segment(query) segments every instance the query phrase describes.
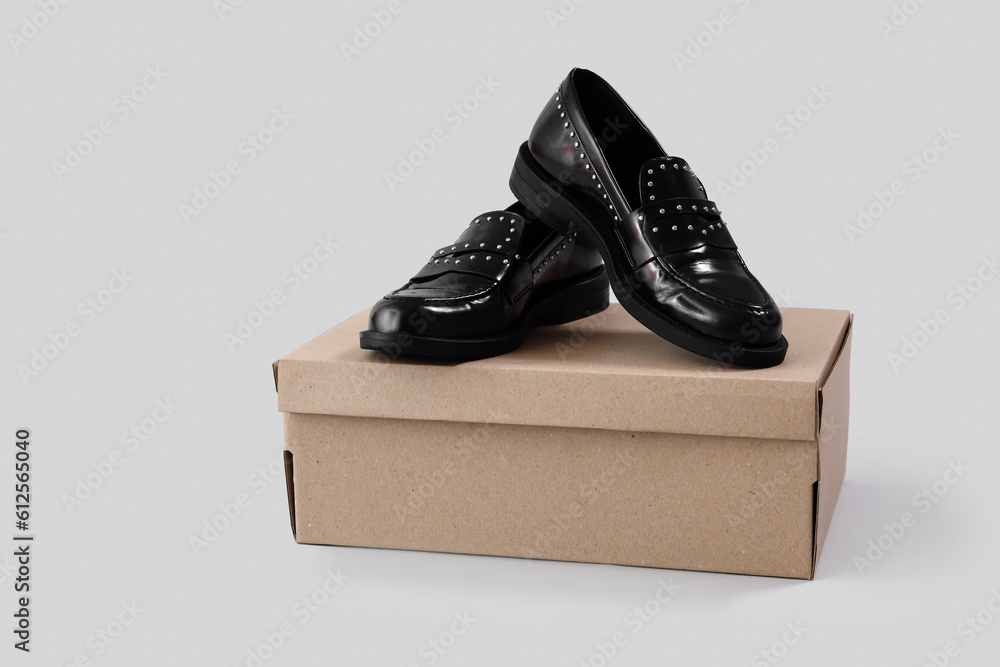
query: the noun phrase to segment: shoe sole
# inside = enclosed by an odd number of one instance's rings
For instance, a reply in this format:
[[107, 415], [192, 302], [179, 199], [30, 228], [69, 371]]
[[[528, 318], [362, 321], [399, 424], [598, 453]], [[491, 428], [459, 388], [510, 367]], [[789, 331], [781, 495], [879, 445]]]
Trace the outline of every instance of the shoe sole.
[[534, 158], [525, 142], [520, 148], [510, 179], [510, 188], [518, 200], [543, 223], [562, 233], [575, 224], [599, 250], [609, 271], [610, 285], [619, 301], [626, 311], [649, 330], [668, 341], [690, 352], [713, 359], [722, 364], [759, 368], [775, 366], [784, 360], [788, 345], [783, 335], [776, 343], [764, 346], [755, 346], [709, 336], [673, 320], [659, 311], [642, 297], [631, 284], [625, 270], [627, 262], [615, 231], [602, 220], [605, 213], [589, 202], [584, 201], [567, 191], [565, 185], [549, 174]]
[[578, 320], [603, 311], [608, 307], [610, 293], [608, 276], [604, 267], [599, 267], [584, 276], [568, 282], [566, 286], [559, 289], [524, 311], [516, 328], [501, 335], [471, 339], [434, 338], [402, 333], [387, 333], [368, 330], [360, 332], [361, 349], [381, 351], [394, 358], [406, 355], [467, 360], [491, 357], [512, 351], [521, 346], [529, 329], [539, 326], [562, 324]]

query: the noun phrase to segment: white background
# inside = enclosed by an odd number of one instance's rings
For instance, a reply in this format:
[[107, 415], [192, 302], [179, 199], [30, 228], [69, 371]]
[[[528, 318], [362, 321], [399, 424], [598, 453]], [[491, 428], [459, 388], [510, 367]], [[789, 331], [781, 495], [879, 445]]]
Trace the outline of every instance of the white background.
[[[435, 662], [441, 665], [604, 664], [595, 645], [624, 630], [629, 640], [607, 664], [769, 664], [758, 653], [780, 641], [789, 621], [808, 629], [780, 660], [783, 665], [920, 665], [954, 639], [959, 650], [950, 665], [995, 665], [1000, 651], [1000, 617], [968, 639], [956, 626], [985, 607], [1000, 582], [996, 369], [1000, 280], [975, 283], [1000, 248], [997, 225], [998, 5], [983, 1], [907, 3], [913, 17], [887, 36], [878, 26], [894, 13], [892, 1], [660, 3], [589, 0], [557, 22], [558, 2], [408, 2], [367, 46], [348, 60], [342, 49], [388, 0], [345, 3], [248, 1], [221, 16], [212, 2], [70, 2], [36, 31], [23, 26], [41, 9], [33, 0], [9, 0], [0, 12], [2, 213], [0, 217], [2, 540], [13, 535], [13, 431], [31, 428], [33, 455], [33, 653], [13, 651], [11, 556], [3, 547], [2, 664], [65, 665], [82, 655], [96, 665], [247, 665], [263, 636], [290, 621], [296, 631], [264, 665], [431, 664], [422, 648], [465, 610], [477, 621]], [[848, 474], [815, 581], [293, 544], [282, 482], [250, 476], [281, 458], [282, 434], [269, 363], [370, 304], [417, 271], [426, 253], [453, 239], [474, 215], [512, 202], [506, 183], [514, 155], [549, 96], [573, 65], [592, 68], [613, 82], [670, 151], [689, 160], [725, 211], [741, 250], [758, 277], [787, 305], [850, 309], [856, 314]], [[384, 176], [438, 126], [448, 138], [393, 192]], [[242, 492], [253, 501], [219, 537], [196, 554], [189, 540]], [[232, 352], [223, 338], [276, 288], [285, 301]], [[185, 221], [180, 211], [232, 159], [242, 170], [205, 210]], [[624, 615], [653, 596], [662, 577], [683, 587], [637, 634]], [[167, 397], [179, 407], [133, 452], [119, 438]], [[305, 624], [292, 608], [337, 569], [350, 578]], [[115, 128], [60, 181], [53, 166], [107, 117]], [[251, 163], [240, 144], [267, 125], [275, 107], [295, 117]], [[319, 237], [340, 245], [297, 290], [282, 276], [311, 255]], [[913, 498], [948, 470], [950, 460], [970, 469], [924, 514]], [[905, 190], [859, 237], [844, 233], [896, 178]], [[458, 128], [442, 115], [475, 91], [481, 76], [501, 84]], [[125, 460], [70, 512], [64, 500], [117, 449]], [[36, 376], [19, 371], [71, 322], [81, 329]], [[98, 656], [95, 635], [133, 601], [144, 611]], [[167, 74], [124, 119], [115, 100], [142, 83], [147, 66]], [[89, 321], [77, 305], [97, 297], [122, 268], [134, 279]], [[774, 136], [780, 148], [757, 169], [742, 167], [749, 153]], [[906, 511], [918, 519], [897, 541], [884, 533]], [[923, 345], [894, 369], [887, 355], [902, 352], [904, 336]], [[869, 568], [858, 564], [879, 538], [892, 547]], [[818, 110], [802, 109], [815, 85], [833, 94]], [[911, 158], [927, 150], [934, 163], [914, 181]], [[948, 320], [930, 337], [918, 333], [939, 309]], [[676, 63], [691, 39], [706, 45], [687, 63]], [[755, 172], [724, 198], [735, 169]], [[798, 111], [805, 120], [789, 137], [784, 117]], [[954, 288], [970, 281], [976, 298], [960, 301]], [[934, 138], [949, 129], [956, 138], [939, 153]]]

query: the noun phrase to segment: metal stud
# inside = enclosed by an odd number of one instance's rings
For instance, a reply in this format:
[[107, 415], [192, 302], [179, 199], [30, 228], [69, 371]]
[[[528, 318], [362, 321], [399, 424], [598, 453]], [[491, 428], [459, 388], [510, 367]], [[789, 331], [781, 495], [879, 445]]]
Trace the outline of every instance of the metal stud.
[[654, 184], [653, 181], [648, 181], [647, 185], [651, 187]]
[[560, 115], [560, 117], [565, 117], [565, 113], [563, 112], [561, 112]]
[[498, 244], [497, 247], [498, 251], [500, 249], [502, 249], [502, 244]]
[[688, 225], [687, 228], [689, 230], [694, 230], [693, 225]]
[[511, 237], [510, 239], [509, 237], [505, 239], [506, 242], [510, 242], [511, 241]]
[[596, 180], [597, 177], [596, 174], [593, 174], [592, 176], [592, 180]]
[[584, 153], [580, 153], [580, 157], [581, 159], [585, 159], [585, 157], [586, 157]]
[[644, 216], [640, 214], [638, 217], [639, 222], [644, 220]]
[[655, 195], [650, 195], [649, 200], [650, 198], [650, 202], [651, 201], [655, 200]]
[[492, 218], [491, 216], [487, 216], [486, 220], [491, 222]]
[[699, 208], [695, 205], [692, 205], [692, 210], [697, 211], [698, 209]]
[[675, 169], [679, 169], [679, 165], [675, 163], [673, 165], [674, 170]]
[[485, 247], [485, 243], [480, 243], [480, 247], [482, 248]]
[[681, 205], [677, 205], [676, 208], [679, 211], [683, 210]]
[[575, 136], [575, 132], [571, 131], [570, 133], [570, 137], [574, 137]]
[[665, 214], [666, 210], [662, 208], [659, 211], [660, 215]]
[[567, 122], [565, 122], [564, 125], [565, 128], [568, 128], [569, 127], [569, 123]]
[[475, 260], [475, 255], [471, 255], [470, 258], [470, 260]]
[[434, 264], [439, 264], [440, 262], [440, 260], [436, 259], [434, 260]]
[[580, 144], [579, 142], [574, 142], [574, 146], [575, 148], [579, 148]]
[[509, 264], [509, 261], [506, 259], [504, 259], [503, 262], [504, 265]]
[[666, 164], [662, 163], [661, 163], [659, 167], [661, 170], [665, 170], [666, 168]]
[[671, 227], [672, 231], [676, 231], [678, 229], [677, 225], [674, 225]]
[[564, 244], [561, 244], [561, 248], [564, 249], [566, 248], [565, 242]]
[[590, 164], [586, 164], [585, 167], [586, 170], [590, 170], [591, 169], [591, 165]]
[[515, 254], [515, 259], [520, 260], [520, 256], [519, 254]]
[[648, 172], [648, 174], [652, 175], [655, 172], [651, 169], [649, 169]]
[[500, 216], [499, 219], [501, 222], [505, 220], [504, 216]]
[[451, 249], [453, 251], [454, 251], [458, 248], [456, 246], [452, 246]]
[[548, 262], [548, 260], [543, 260], [543, 266], [547, 266]]
[[456, 265], [459, 265], [461, 263], [460, 260], [456, 259], [455, 262]]
[[487, 255], [486, 258], [487, 261], [491, 260], [491, 256]]
[[707, 235], [707, 230], [703, 229], [701, 231], [703, 235]]
[[658, 227], [653, 227], [651, 231], [655, 233], [658, 232]]
[[467, 248], [471, 246], [469, 245], [471, 244], [467, 243], [463, 246]]

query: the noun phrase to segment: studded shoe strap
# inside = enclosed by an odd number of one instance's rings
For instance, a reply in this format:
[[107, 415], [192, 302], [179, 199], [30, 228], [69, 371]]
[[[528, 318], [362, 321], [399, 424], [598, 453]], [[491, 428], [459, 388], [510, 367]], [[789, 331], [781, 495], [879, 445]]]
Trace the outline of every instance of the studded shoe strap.
[[511, 301], [533, 283], [531, 269], [523, 258], [518, 244], [523, 231], [524, 221], [521, 216], [505, 211], [494, 211], [475, 218], [455, 243], [435, 251], [426, 264], [411, 280], [422, 281], [451, 272], [475, 274], [498, 281]]
[[716, 247], [735, 250], [737, 247], [716, 204], [708, 200], [696, 198], [675, 198], [644, 205], [630, 214], [630, 220], [636, 227], [641, 229], [648, 243], [658, 256], [684, 250], [688, 250], [708, 244]]

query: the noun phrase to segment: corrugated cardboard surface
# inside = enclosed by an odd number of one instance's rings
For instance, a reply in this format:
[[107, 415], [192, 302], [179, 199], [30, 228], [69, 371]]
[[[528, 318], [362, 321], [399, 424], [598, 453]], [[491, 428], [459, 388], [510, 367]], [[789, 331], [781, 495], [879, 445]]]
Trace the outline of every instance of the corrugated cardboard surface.
[[834, 509], [845, 476], [850, 404], [850, 356], [852, 340], [852, 332], [849, 325], [842, 350], [836, 363], [820, 389], [820, 428], [818, 446], [820, 456], [818, 474], [819, 479], [816, 514], [816, 542], [814, 558], [814, 567], [822, 550], [823, 544], [831, 522]]
[[354, 545], [733, 572], [809, 578], [813, 553], [813, 488], [817, 453], [811, 442], [621, 432], [605, 430], [288, 414], [286, 423], [288, 444], [294, 463], [296, 540], [308, 543]]
[[784, 364], [770, 369], [725, 368], [717, 362], [688, 353], [648, 332], [615, 303], [607, 311], [573, 324], [534, 330], [520, 350], [493, 358], [461, 363], [432, 362], [404, 357], [393, 359], [382, 353], [359, 349], [358, 332], [368, 325], [364, 312], [319, 336], [277, 362], [275, 371], [281, 412], [431, 420], [500, 423], [805, 440], [817, 437], [816, 391], [819, 381], [826, 376], [843, 341], [850, 315], [845, 311], [790, 309], [782, 311], [789, 350]]
[[365, 323], [360, 314], [276, 363], [279, 406], [284, 410], [290, 508], [298, 542], [399, 548], [811, 578], [840, 488], [846, 454], [851, 316], [844, 311], [783, 310], [790, 349], [785, 365], [763, 370], [726, 369], [669, 346], [616, 309], [576, 324], [535, 330], [523, 350], [494, 359], [457, 364], [394, 360], [358, 349], [357, 332]]

